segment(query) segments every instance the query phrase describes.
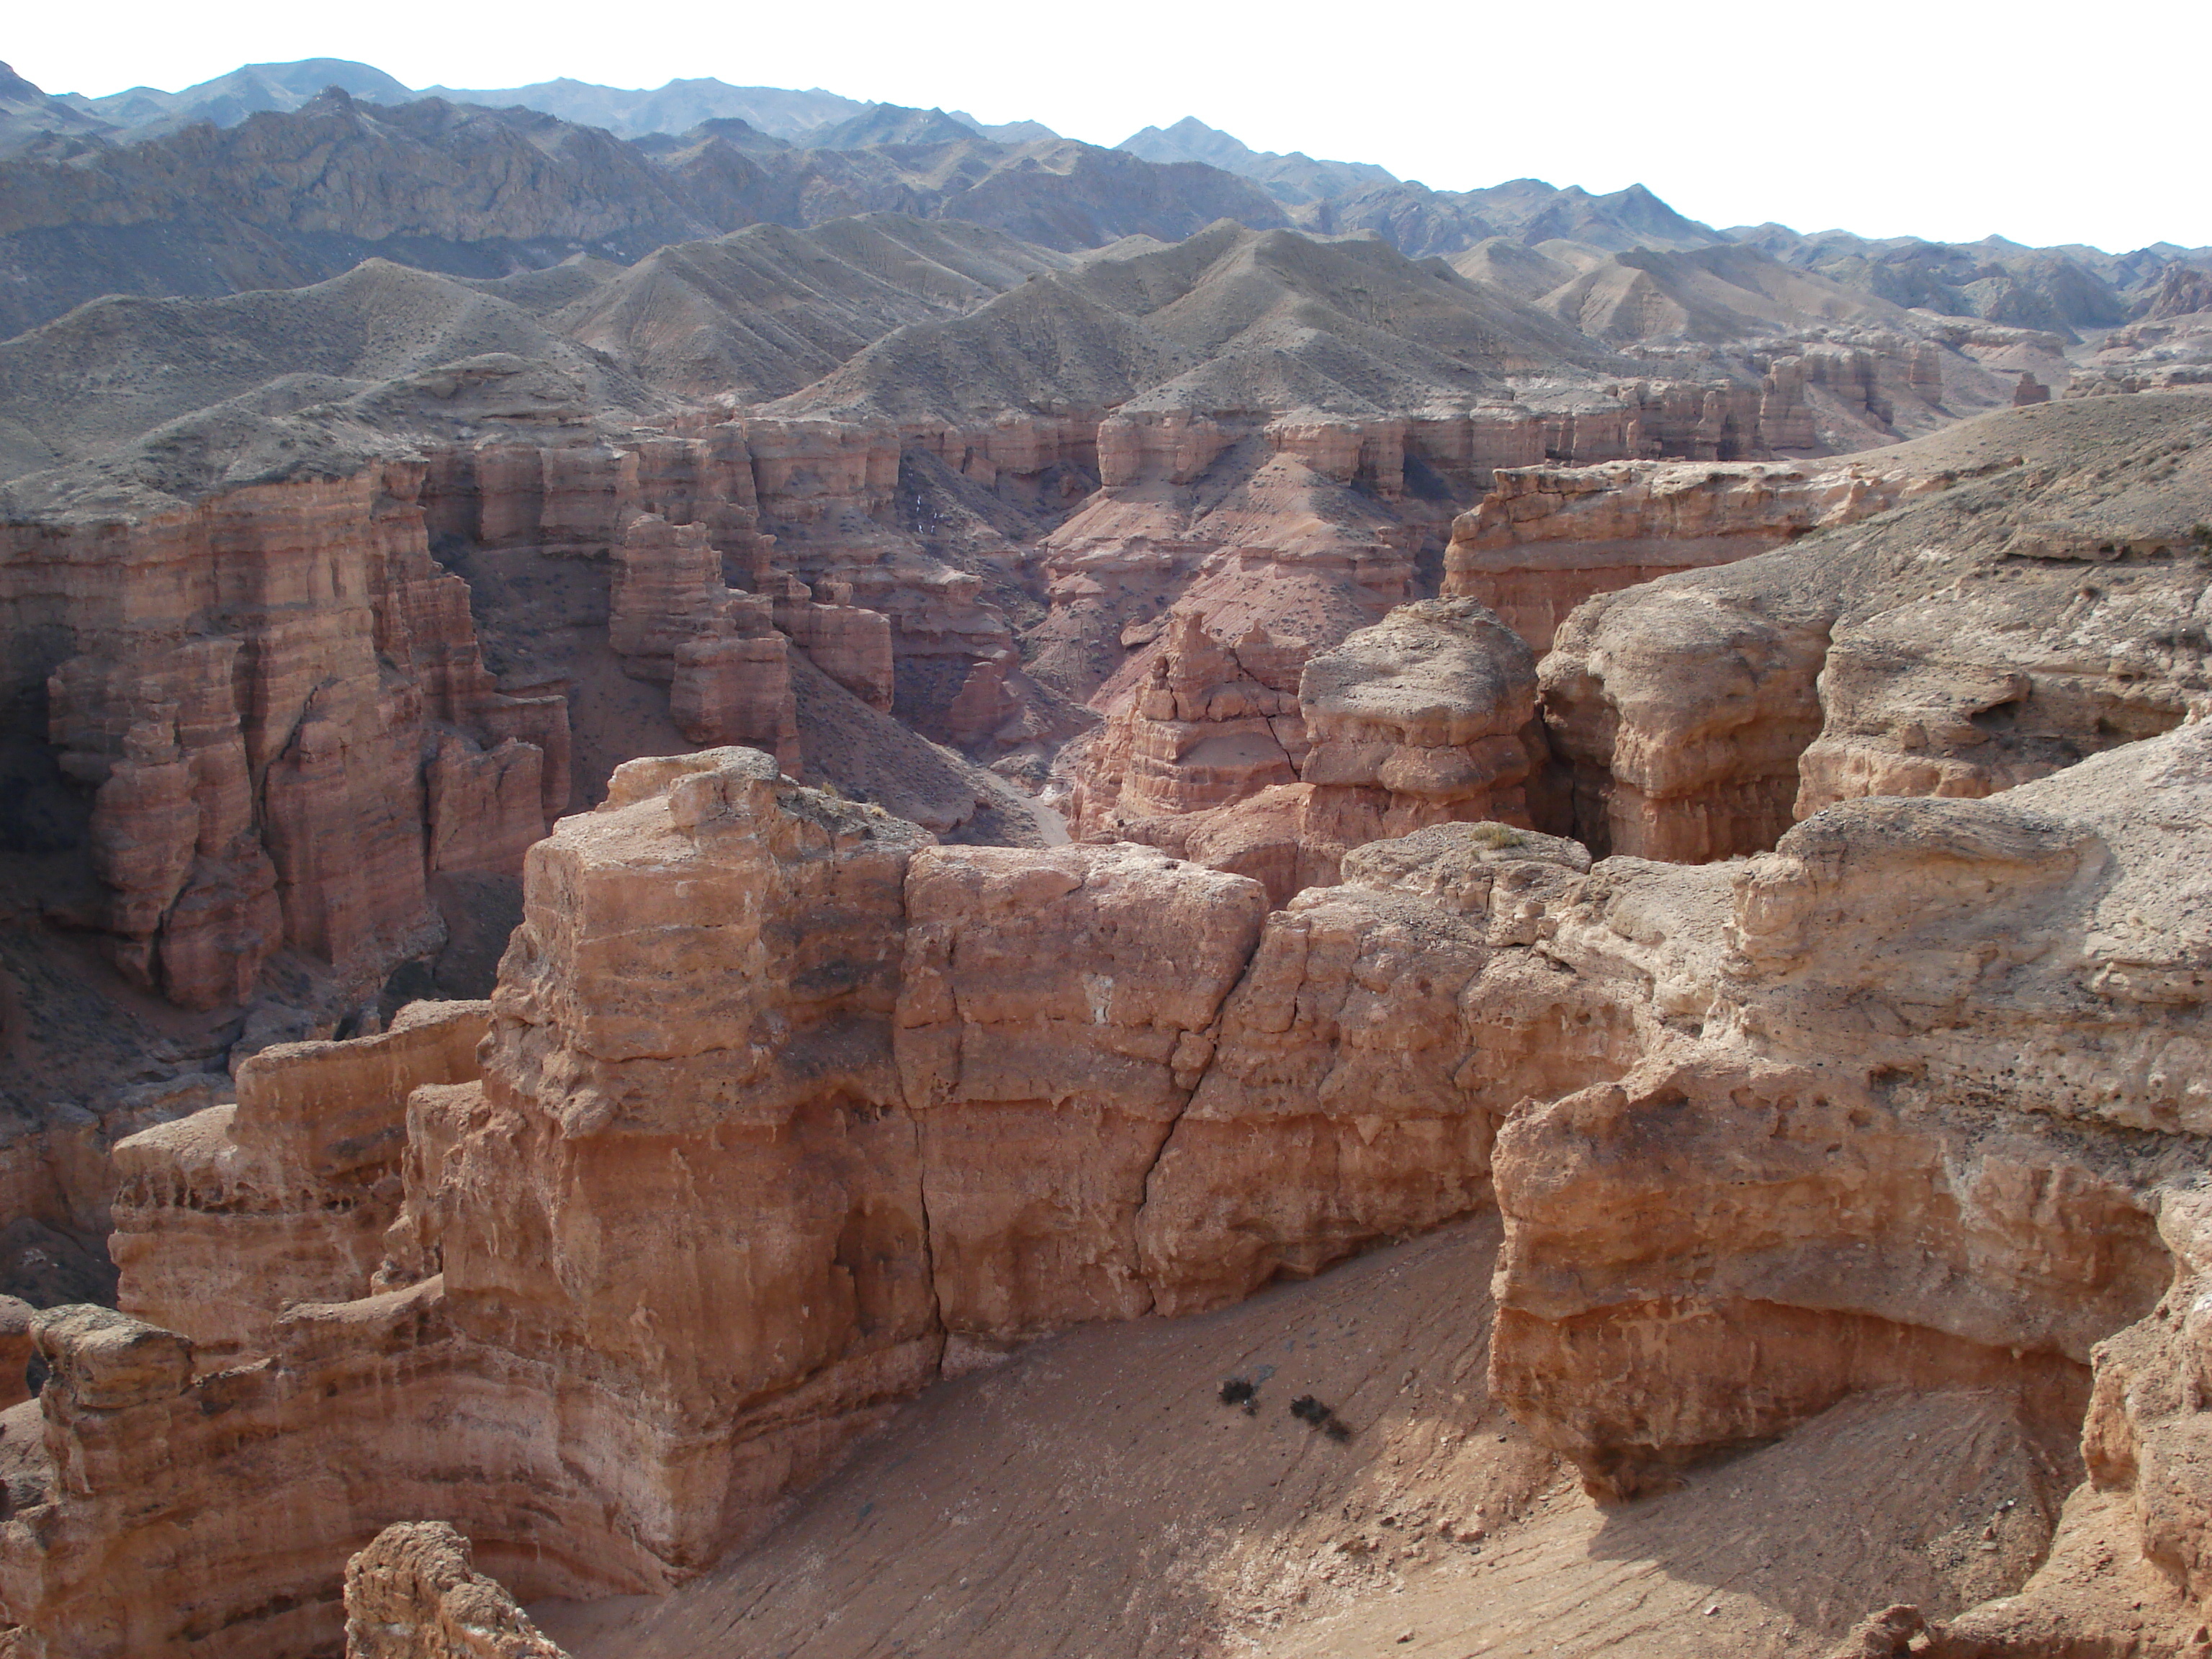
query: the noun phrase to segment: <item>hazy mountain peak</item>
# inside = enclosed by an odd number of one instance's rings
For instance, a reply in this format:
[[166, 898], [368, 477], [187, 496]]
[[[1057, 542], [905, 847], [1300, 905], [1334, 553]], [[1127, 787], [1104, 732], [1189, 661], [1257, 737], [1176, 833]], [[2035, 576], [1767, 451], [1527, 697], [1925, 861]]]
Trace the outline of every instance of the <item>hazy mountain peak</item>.
[[985, 137], [978, 129], [939, 108], [924, 109], [889, 104], [878, 104], [806, 139], [814, 147], [830, 149], [856, 149], [884, 144], [924, 144], [970, 141]]
[[1364, 189], [1398, 183], [1396, 177], [1378, 165], [1316, 160], [1302, 153], [1258, 152], [1235, 137], [1188, 115], [1170, 127], [1148, 126], [1121, 142], [1116, 148], [1156, 163], [1198, 162], [1255, 179], [1279, 201], [1296, 207]]

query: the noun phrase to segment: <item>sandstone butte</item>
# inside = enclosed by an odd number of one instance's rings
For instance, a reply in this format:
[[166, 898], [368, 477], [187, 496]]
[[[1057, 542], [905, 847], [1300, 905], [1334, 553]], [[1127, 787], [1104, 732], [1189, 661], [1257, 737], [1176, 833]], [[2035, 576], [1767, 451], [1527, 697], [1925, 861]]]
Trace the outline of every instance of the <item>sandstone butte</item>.
[[[289, 974], [360, 1036], [274, 1042], [333, 1021], [246, 1021], [231, 1101], [185, 1088], [23, 1137], [5, 1164], [20, 1208], [110, 1233], [118, 1305], [0, 1306], [0, 1337], [46, 1381], [1, 1413], [0, 1639], [31, 1656], [556, 1654], [519, 1604], [660, 1597], [635, 1652], [679, 1654], [732, 1564], [960, 1377], [1006, 1374], [1068, 1331], [1184, 1328], [1411, 1238], [1475, 1240], [1427, 1321], [1474, 1328], [1471, 1390], [1516, 1425], [1508, 1450], [1628, 1516], [1767, 1454], [1924, 1409], [2013, 1449], [2037, 1497], [1989, 1516], [1990, 1561], [1902, 1605], [1853, 1580], [1768, 1650], [2039, 1656], [2200, 1651], [2212, 1485], [2197, 1466], [2206, 921], [2205, 532], [2212, 511], [2212, 405], [2186, 392], [2031, 404], [1856, 460], [1724, 460], [1803, 443], [1839, 385], [1940, 390], [1929, 352], [1770, 366], [1756, 383], [1629, 385], [1594, 403], [1378, 418], [1127, 404], [961, 421], [817, 409], [440, 446], [204, 494], [149, 517], [67, 512], [4, 527], [6, 670], [89, 805], [92, 887], [43, 904], [146, 992], [211, 1014]], [[520, 893], [521, 926], [468, 1000], [391, 975], [487, 921], [483, 895]], [[437, 397], [504, 397], [507, 369], [480, 363]], [[1014, 781], [1063, 806], [1073, 843], [1056, 846]]]

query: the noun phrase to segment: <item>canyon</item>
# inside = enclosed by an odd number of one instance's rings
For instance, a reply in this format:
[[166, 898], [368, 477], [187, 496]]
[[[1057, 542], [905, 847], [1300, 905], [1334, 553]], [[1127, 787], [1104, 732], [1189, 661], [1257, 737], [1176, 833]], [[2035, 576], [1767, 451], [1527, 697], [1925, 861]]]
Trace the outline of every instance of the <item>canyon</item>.
[[738, 1654], [1565, 1652], [2160, 1656], [2200, 1652], [2212, 1583], [2200, 1458], [2211, 737], [2212, 402], [2196, 384], [2211, 289], [2190, 252], [1985, 249], [1695, 225], [1643, 190], [1432, 191], [1370, 167], [1255, 152], [1192, 120], [1100, 150], [1025, 125], [700, 82], [644, 98], [560, 82], [488, 109], [333, 60], [104, 104], [0, 81], [0, 263], [23, 272], [0, 373], [0, 1650], [26, 1659], [577, 1659]]
[[[1504, 1219], [1486, 1389], [1523, 1434], [1613, 1502], [1680, 1485], [1685, 1465], [1783, 1435], [1874, 1390], [1984, 1401], [2037, 1453], [2050, 1565], [1991, 1606], [1939, 1608], [1947, 1642], [2055, 1616], [2185, 1643], [2200, 1497], [2172, 1464], [2172, 1407], [2142, 1384], [2194, 1364], [2169, 1280], [2189, 1285], [2202, 1087], [2193, 1070], [2201, 923], [2188, 894], [2212, 763], [2194, 722], [1984, 800], [1871, 797], [1819, 813], [1755, 859], [1696, 866], [1614, 859], [1493, 823], [1440, 825], [1352, 852], [1343, 879], [1271, 913], [1258, 883], [1125, 846], [951, 848], [904, 822], [792, 784], [750, 749], [626, 763], [599, 810], [570, 817], [531, 853], [526, 915], [490, 1006], [417, 1004], [388, 1036], [270, 1049], [240, 1067], [240, 1100], [125, 1141], [123, 1310], [58, 1309], [29, 1322], [55, 1381], [6, 1425], [27, 1459], [1, 1547], [10, 1603], [58, 1651], [178, 1652], [218, 1628], [234, 1652], [283, 1652], [331, 1639], [343, 1556], [433, 1502], [471, 1540], [478, 1565], [523, 1599], [664, 1593], [652, 1620], [678, 1621], [719, 1583], [713, 1560], [761, 1535], [777, 1496], [816, 1479], [899, 1397], [1073, 1323], [1205, 1314], [1376, 1245], [1492, 1210]], [[2173, 1565], [2156, 1601], [2066, 1569], [2096, 1549]], [[207, 1260], [240, 1283], [327, 1296], [215, 1323]], [[344, 1226], [269, 1226], [271, 1204]], [[2066, 1437], [2087, 1412], [2086, 1480]], [[1182, 1410], [1218, 1411], [1198, 1376]]]

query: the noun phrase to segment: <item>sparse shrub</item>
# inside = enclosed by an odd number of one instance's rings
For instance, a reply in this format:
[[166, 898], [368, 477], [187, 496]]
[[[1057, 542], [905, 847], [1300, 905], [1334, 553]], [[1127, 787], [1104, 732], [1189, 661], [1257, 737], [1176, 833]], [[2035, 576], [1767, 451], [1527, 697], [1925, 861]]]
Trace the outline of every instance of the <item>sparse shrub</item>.
[[1317, 1432], [1324, 1434], [1332, 1441], [1341, 1443], [1351, 1439], [1352, 1432], [1351, 1427], [1336, 1416], [1332, 1407], [1309, 1395], [1299, 1396], [1291, 1402], [1289, 1408], [1292, 1415], [1305, 1422]]
[[1234, 1406], [1246, 1406], [1249, 1410], [1256, 1395], [1256, 1385], [1248, 1379], [1241, 1377], [1232, 1377], [1222, 1382], [1218, 1392], [1218, 1397], [1222, 1404]]

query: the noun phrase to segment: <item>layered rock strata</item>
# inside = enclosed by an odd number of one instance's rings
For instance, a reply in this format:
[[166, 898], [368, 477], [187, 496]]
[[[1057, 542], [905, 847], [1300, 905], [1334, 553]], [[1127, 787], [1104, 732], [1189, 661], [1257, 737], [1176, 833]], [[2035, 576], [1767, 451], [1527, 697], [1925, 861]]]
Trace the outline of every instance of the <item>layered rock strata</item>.
[[[1628, 934], [1668, 1029], [1620, 1079], [1525, 1109], [1500, 1134], [1493, 1172], [1508, 1230], [1492, 1378], [1520, 1419], [1611, 1494], [1646, 1491], [1689, 1457], [1778, 1433], [1846, 1392], [1871, 1386], [2002, 1385], [2051, 1431], [2080, 1425], [2088, 1481], [2068, 1501], [2050, 1557], [2024, 1594], [1973, 1609], [1909, 1650], [1956, 1655], [2189, 1651], [2204, 1607], [2197, 1543], [2206, 1486], [2191, 1443], [2189, 1301], [2197, 1280], [2203, 1092], [2188, 1060], [2201, 1042], [2206, 928], [2182, 872], [2201, 859], [2212, 739], [2198, 722], [1986, 801], [1857, 800], [1823, 811], [1748, 864], [1667, 872], [1626, 859], [1600, 865], [1551, 948], [1577, 968], [1595, 907], [1611, 911], [1610, 957]], [[1900, 1614], [1895, 1645], [1865, 1650], [1904, 1652], [1920, 1624]], [[1638, 917], [1674, 918], [1663, 939]]]
[[1501, 468], [1482, 502], [1455, 520], [1444, 563], [1443, 594], [1475, 599], [1494, 610], [1540, 654], [1550, 650], [1560, 623], [1584, 599], [1677, 571], [1734, 562], [1767, 550], [1814, 529], [1850, 523], [1891, 506], [1905, 489], [1906, 478], [1858, 465], [1826, 469], [1778, 462], [1699, 465], [1678, 463], [1620, 462], [1600, 466]]
[[249, 487], [143, 524], [11, 526], [1, 569], [11, 682], [43, 682], [50, 735], [64, 775], [92, 788], [91, 863], [108, 896], [99, 925], [127, 974], [192, 1008], [243, 1000], [270, 952], [289, 945], [335, 963], [388, 962], [416, 949], [436, 927], [425, 884], [440, 872], [519, 869], [520, 853], [568, 799], [567, 707], [558, 697], [505, 695], [482, 665], [469, 615], [467, 587], [428, 556], [422, 501], [425, 468], [393, 463], [339, 481]]
[[[95, 1309], [40, 1315], [42, 1454], [0, 1539], [0, 1579], [12, 1617], [53, 1652], [165, 1654], [217, 1627], [246, 1655], [335, 1639], [337, 1563], [393, 1521], [444, 1512], [520, 1598], [665, 1586], [714, 1559], [923, 1382], [1069, 1320], [1200, 1310], [1496, 1201], [1506, 1220], [1491, 1382], [1525, 1426], [1614, 1496], [1663, 1485], [1684, 1462], [1780, 1434], [1856, 1391], [1965, 1383], [2010, 1395], [2042, 1432], [2062, 1435], [2099, 1399], [2090, 1466], [2110, 1490], [2135, 1480], [2154, 1559], [2194, 1572], [2185, 1425], [2146, 1380], [2179, 1365], [2155, 1309], [2191, 1245], [2152, 1217], [2194, 1182], [2205, 1109], [2196, 1065], [2208, 948], [2185, 873], [2203, 858], [2212, 738], [2197, 722], [1991, 799], [1841, 803], [1747, 864], [1686, 866], [1610, 859], [1505, 824], [1444, 823], [1348, 853], [1343, 878], [1270, 915], [1257, 882], [1131, 848], [942, 848], [908, 824], [795, 787], [745, 750], [636, 763], [530, 855], [529, 905], [493, 1002], [481, 1078], [419, 1082], [408, 1098], [402, 1200], [378, 1273], [348, 1301], [296, 1304], [210, 1372], [184, 1333]], [[376, 1122], [459, 1009], [376, 1039], [278, 1054], [268, 1079], [378, 1075]]]
[[1217, 640], [1197, 611], [1177, 608], [1145, 686], [1085, 748], [1067, 811], [1072, 832], [1087, 839], [1133, 838], [1262, 880], [1279, 903], [1303, 887], [1332, 883], [1346, 849], [1440, 823], [1495, 820], [1528, 824], [1531, 809], [1524, 785], [1547, 758], [1534, 711], [1534, 663], [1525, 644], [1485, 608], [1465, 599], [1407, 604], [1330, 649], [1311, 653], [1303, 641], [1277, 641], [1257, 626], [1232, 645]]
[[443, 1522], [416, 1522], [388, 1527], [347, 1565], [344, 1592], [347, 1659], [566, 1659], [561, 1650], [536, 1629], [501, 1584], [474, 1571], [468, 1540]]
[[[58, 919], [101, 931], [127, 975], [195, 1010], [246, 1001], [273, 952], [289, 948], [322, 963], [356, 1000], [398, 961], [435, 950], [443, 927], [431, 889], [441, 876], [520, 873], [522, 854], [570, 800], [573, 738], [604, 768], [635, 752], [635, 737], [582, 698], [586, 732], [572, 734], [570, 696], [581, 665], [555, 644], [574, 620], [544, 595], [582, 587], [571, 605], [630, 673], [668, 686], [671, 718], [693, 742], [754, 742], [802, 766], [787, 653], [794, 645], [872, 709], [948, 714], [956, 735], [981, 742], [1006, 720], [1016, 656], [1006, 617], [976, 600], [977, 579], [912, 554], [886, 563], [882, 526], [846, 580], [822, 558], [821, 595], [775, 565], [762, 516], [841, 534], [844, 501], [888, 516], [899, 434], [829, 422], [755, 421], [705, 425], [696, 436], [556, 429], [538, 441], [422, 446], [426, 459], [373, 462], [338, 478], [295, 480], [78, 508], [8, 526], [0, 555], [0, 675], [10, 700], [33, 710], [66, 779], [91, 792], [88, 860], [102, 900]], [[948, 662], [952, 690], [898, 697], [903, 663], [933, 686]]]
[[1793, 821], [1838, 800], [1874, 794], [1985, 796], [2172, 726], [2209, 691], [2203, 641], [2203, 583], [2192, 527], [2212, 511], [2207, 404], [2200, 398], [2147, 395], [2118, 405], [2056, 404], [2014, 411], [1899, 451], [1896, 462], [1936, 487], [1857, 531], [1833, 530], [1727, 568], [1686, 573], [1589, 601], [1565, 625], [1540, 672], [1547, 728], [1572, 783], [1576, 834], [1596, 849], [1676, 860], [1719, 859], [1769, 848]]
[[367, 1285], [385, 1255], [385, 1232], [399, 1213], [409, 1098], [419, 1086], [454, 1084], [478, 1075], [477, 1046], [489, 1030], [489, 1004], [415, 1002], [381, 1035], [346, 1042], [277, 1045], [245, 1060], [237, 1072], [237, 1101], [143, 1131], [118, 1142], [112, 1152], [118, 1177], [109, 1249], [120, 1273], [118, 1307], [149, 1322], [191, 1332], [199, 1364], [216, 1365], [268, 1352], [274, 1323], [291, 1304], [342, 1301]]
[[[1233, 591], [1201, 572], [1160, 625], [1131, 624], [1123, 641], [1144, 647], [1093, 698], [1109, 718], [1078, 760], [1066, 811], [1076, 834], [1128, 836], [1267, 878], [1279, 901], [1300, 885], [1330, 880], [1341, 848], [1449, 817], [1571, 822], [1547, 765], [1547, 744], [1531, 728], [1525, 762], [1498, 747], [1505, 733], [1482, 734], [1498, 752], [1486, 762], [1460, 757], [1458, 799], [1447, 808], [1437, 787], [1389, 788], [1380, 768], [1404, 785], [1437, 744], [1406, 730], [1366, 732], [1348, 742], [1373, 756], [1346, 771], [1352, 750], [1340, 742], [1310, 758], [1311, 720], [1336, 717], [1293, 702], [1291, 666], [1339, 638], [1347, 650], [1366, 635], [1342, 631], [1358, 611], [1309, 607], [1297, 615], [1279, 577]], [[1585, 599], [1674, 571], [1739, 561], [1820, 526], [1850, 524], [1933, 485], [1906, 471], [1819, 470], [1788, 464], [1695, 465], [1625, 460], [1592, 467], [1493, 467], [1485, 499], [1455, 521], [1444, 562], [1444, 594], [1490, 605], [1540, 653], [1549, 647], [1558, 623]], [[1371, 435], [1316, 422], [1300, 463], [1351, 479], [1364, 476]], [[1486, 672], [1469, 672], [1446, 702], [1473, 706], [1488, 688]], [[1277, 787], [1311, 781], [1335, 793], [1281, 793]], [[1540, 799], [1533, 810], [1518, 785], [1533, 772]], [[1219, 591], [1220, 607], [1208, 613], [1196, 596]], [[1468, 787], [1479, 774], [1495, 780], [1493, 791]], [[1218, 811], [1265, 792], [1264, 804]], [[1101, 564], [1090, 586], [1104, 600]]]
[[[257, 1109], [205, 1113], [133, 1146], [135, 1216], [150, 1239], [165, 1198], [188, 1236], [173, 1268], [133, 1255], [130, 1283], [183, 1334], [109, 1314], [101, 1328], [178, 1356], [169, 1372], [88, 1415], [60, 1386], [44, 1402], [57, 1468], [84, 1467], [91, 1434], [114, 1474], [54, 1492], [49, 1518], [0, 1548], [9, 1607], [60, 1650], [106, 1651], [101, 1630], [128, 1629], [131, 1652], [159, 1653], [230, 1620], [240, 1651], [284, 1651], [336, 1612], [329, 1553], [438, 1502], [522, 1596], [649, 1589], [693, 1571], [758, 1526], [774, 1502], [929, 1377], [1068, 1321], [1212, 1305], [1480, 1205], [1498, 1102], [1455, 1086], [1470, 1026], [1456, 992], [1491, 952], [1490, 888], [1537, 890], [1576, 864], [1572, 849], [1504, 838], [1465, 849], [1448, 885], [1469, 918], [1427, 914], [1383, 890], [1268, 923], [1259, 884], [1134, 848], [935, 848], [912, 825], [790, 786], [765, 756], [728, 750], [622, 768], [601, 811], [570, 819], [532, 853], [527, 916], [505, 965], [479, 1080], [453, 1080], [476, 1010], [424, 1012], [368, 1042], [276, 1051], [250, 1080]], [[248, 1176], [294, 1161], [296, 1209], [362, 1200], [283, 1268], [305, 1294], [350, 1263], [356, 1298], [268, 1310], [258, 1324], [222, 1294], [191, 1303], [186, 1283], [228, 1284], [269, 1252]], [[386, 1184], [361, 1193], [362, 1143], [388, 1149], [391, 1103], [408, 1085], [402, 1200], [372, 1285], [359, 1245]], [[1288, 1124], [1306, 1150], [1258, 1211], [1247, 1205], [1255, 1127]], [[279, 1107], [344, 1091], [362, 1103], [327, 1136]], [[1386, 990], [1401, 970], [1436, 979], [1434, 994], [1407, 1001]], [[267, 1443], [266, 1454], [218, 1459], [212, 1434]], [[212, 1259], [223, 1217], [240, 1221], [235, 1262]], [[302, 1486], [276, 1474], [298, 1455], [328, 1472]], [[153, 1589], [190, 1559], [191, 1595]], [[526, 1488], [550, 1518], [526, 1522], [514, 1506]], [[214, 1505], [197, 1480], [237, 1483]], [[211, 1203], [209, 1170], [235, 1177]], [[379, 1423], [406, 1449], [379, 1451]]]

